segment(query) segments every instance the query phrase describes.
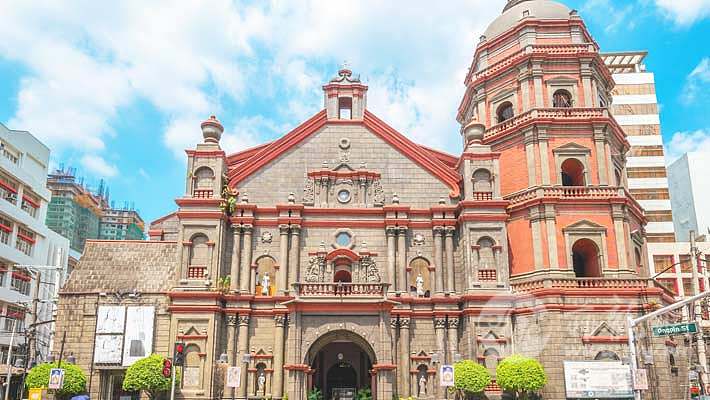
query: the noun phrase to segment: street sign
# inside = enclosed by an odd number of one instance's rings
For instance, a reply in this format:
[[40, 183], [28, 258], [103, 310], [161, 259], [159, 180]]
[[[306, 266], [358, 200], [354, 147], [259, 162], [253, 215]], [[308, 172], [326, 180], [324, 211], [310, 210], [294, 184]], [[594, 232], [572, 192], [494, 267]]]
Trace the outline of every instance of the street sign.
[[445, 387], [450, 387], [454, 386], [454, 367], [451, 365], [442, 365], [440, 369], [440, 386]]
[[52, 368], [50, 372], [50, 376], [48, 385], [48, 389], [52, 389], [57, 390], [61, 389], [63, 387], [64, 375], [65, 372], [64, 369], [56, 368]]
[[633, 379], [634, 389], [637, 390], [648, 390], [649, 388], [647, 373], [647, 369], [634, 369]]
[[229, 367], [227, 371], [227, 377], [226, 382], [227, 380], [226, 387], [237, 388], [240, 386], [241, 368], [237, 366], [235, 367]]
[[688, 322], [690, 323], [685, 323], [669, 325], [656, 326], [652, 327], [653, 335], [655, 337], [667, 336], [684, 334], [691, 333], [697, 333], [698, 331], [697, 324], [694, 322]]

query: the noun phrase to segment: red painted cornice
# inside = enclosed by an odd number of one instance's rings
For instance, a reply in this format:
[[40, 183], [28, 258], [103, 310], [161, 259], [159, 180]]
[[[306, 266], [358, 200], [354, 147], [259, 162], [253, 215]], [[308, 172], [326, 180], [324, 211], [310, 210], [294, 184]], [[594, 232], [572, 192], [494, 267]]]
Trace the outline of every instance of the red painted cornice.
[[184, 197], [175, 199], [175, 203], [180, 207], [187, 206], [219, 206], [223, 200], [219, 198], [195, 198]]

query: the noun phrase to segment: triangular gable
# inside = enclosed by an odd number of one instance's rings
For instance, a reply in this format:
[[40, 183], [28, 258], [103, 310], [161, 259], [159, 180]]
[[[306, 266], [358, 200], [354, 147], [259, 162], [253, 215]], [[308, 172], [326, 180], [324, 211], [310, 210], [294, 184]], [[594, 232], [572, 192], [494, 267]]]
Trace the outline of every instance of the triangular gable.
[[604, 322], [598, 326], [592, 333], [591, 336], [596, 337], [601, 336], [614, 337], [619, 336], [617, 332], [606, 323], [608, 322]]
[[582, 220], [563, 228], [563, 232], [573, 231], [576, 232], [606, 232], [606, 227], [603, 226], [588, 220]]
[[[447, 185], [450, 189], [450, 197], [455, 198], [460, 197], [459, 174], [454, 169], [448, 166], [437, 157], [432, 157], [432, 153], [413, 142], [368, 111], [367, 110], [361, 123], [372, 132], [397, 150], [406, 157], [410, 159], [428, 171]], [[327, 124], [326, 111], [322, 110], [281, 138], [269, 144], [259, 148], [247, 159], [234, 155], [229, 158], [244, 168], [234, 168], [228, 173], [230, 187], [235, 188], [237, 184], [318, 131]]]

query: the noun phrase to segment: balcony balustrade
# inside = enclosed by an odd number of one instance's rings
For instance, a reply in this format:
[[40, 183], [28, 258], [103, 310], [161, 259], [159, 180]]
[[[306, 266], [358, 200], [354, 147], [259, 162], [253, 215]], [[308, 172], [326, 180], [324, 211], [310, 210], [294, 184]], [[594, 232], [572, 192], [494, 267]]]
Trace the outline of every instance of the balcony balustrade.
[[504, 199], [509, 201], [511, 206], [531, 200], [543, 198], [554, 198], [568, 200], [603, 199], [622, 197], [626, 197], [630, 198], [630, 196], [623, 188], [613, 187], [581, 186], [548, 186], [544, 187], [536, 187], [513, 193], [504, 197]]
[[386, 283], [355, 283], [333, 282], [319, 282], [317, 283], [295, 283], [294, 286], [298, 297], [318, 297], [341, 296], [355, 296], [378, 297], [384, 297], [386, 293], [386, 288], [390, 285]]
[[209, 189], [195, 189], [193, 192], [193, 197], [196, 198], [212, 198], [213, 192], [213, 190]]
[[488, 201], [493, 200], [493, 193], [491, 192], [474, 192], [472, 196], [474, 201]]
[[656, 287], [660, 288], [672, 296], [672, 292], [650, 279], [640, 278], [537, 278], [539, 279], [523, 280], [511, 283], [511, 290], [515, 293], [528, 293], [546, 289], [583, 289], [587, 290], [604, 289], [640, 289]]
[[552, 120], [566, 122], [577, 120], [587, 120], [593, 118], [607, 118], [611, 116], [606, 108], [543, 108], [533, 109], [493, 126], [484, 132], [484, 140], [514, 130], [532, 120]]

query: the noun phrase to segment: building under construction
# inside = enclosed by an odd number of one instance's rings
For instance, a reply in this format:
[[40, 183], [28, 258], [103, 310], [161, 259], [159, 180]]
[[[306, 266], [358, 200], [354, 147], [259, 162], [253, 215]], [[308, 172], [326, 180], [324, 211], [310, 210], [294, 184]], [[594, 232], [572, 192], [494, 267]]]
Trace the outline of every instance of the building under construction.
[[46, 224], [54, 231], [68, 238], [72, 249], [82, 253], [86, 239], [123, 240], [138, 240], [143, 239], [144, 224], [135, 208], [125, 203], [124, 207], [116, 207], [109, 203], [109, 191], [102, 179], [96, 191], [92, 191], [86, 186], [81, 178], [77, 178], [75, 168], [60, 168], [48, 176], [48, 187], [52, 192], [52, 199], [49, 205]]

